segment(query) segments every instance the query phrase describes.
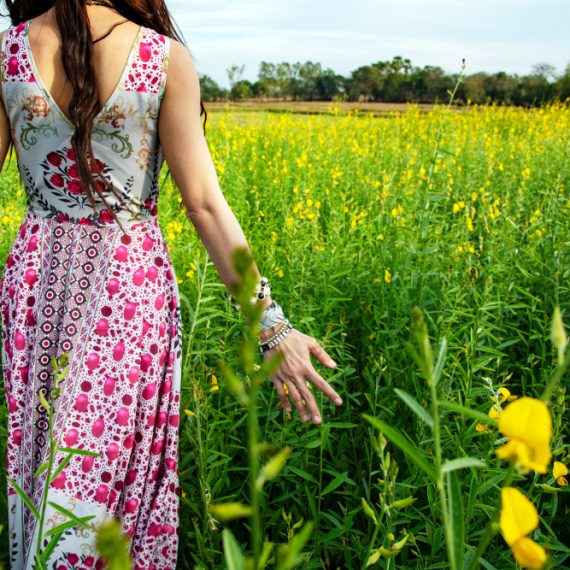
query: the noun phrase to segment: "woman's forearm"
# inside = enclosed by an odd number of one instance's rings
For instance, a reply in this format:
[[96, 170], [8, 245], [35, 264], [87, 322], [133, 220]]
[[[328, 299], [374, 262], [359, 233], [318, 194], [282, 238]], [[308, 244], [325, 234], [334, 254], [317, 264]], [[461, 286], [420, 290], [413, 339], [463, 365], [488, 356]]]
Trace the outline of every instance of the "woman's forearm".
[[[206, 206], [197, 210], [188, 210], [187, 215], [194, 226], [198, 234], [228, 291], [233, 294], [239, 281], [239, 277], [236, 272], [233, 265], [233, 252], [238, 248], [243, 248], [252, 253], [243, 231], [235, 215], [225, 200], [223, 200], [209, 207]], [[271, 302], [270, 296], [261, 301], [263, 308]], [[258, 280], [261, 275], [255, 262], [254, 267]]]

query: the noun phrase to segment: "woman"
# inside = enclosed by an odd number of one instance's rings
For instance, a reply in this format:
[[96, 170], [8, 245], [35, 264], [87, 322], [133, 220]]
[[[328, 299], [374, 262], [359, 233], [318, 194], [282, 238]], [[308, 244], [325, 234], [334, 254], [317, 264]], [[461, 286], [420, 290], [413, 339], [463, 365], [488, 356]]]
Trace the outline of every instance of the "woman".
[[[13, 143], [27, 197], [27, 211], [3, 269], [1, 294], [3, 375], [9, 411], [7, 473], [39, 506], [46, 474], [32, 476], [48, 456], [48, 415], [40, 400], [40, 392], [50, 401], [53, 379], [52, 358], [67, 354], [69, 366], [54, 405], [52, 424], [58, 446], [93, 451], [100, 456], [75, 455], [49, 486], [47, 499], [97, 523], [106, 516], [117, 516], [130, 540], [134, 568], [175, 568], [178, 542], [178, 437], [181, 361], [181, 328], [179, 294], [174, 269], [157, 220], [158, 176], [165, 158], [189, 216], [229, 292], [237, 279], [230, 256], [236, 247], [249, 247], [241, 229], [221, 192], [200, 122], [201, 101], [198, 76], [191, 55], [178, 36], [163, 0], [9, 0], [7, 4], [13, 24], [1, 37], [0, 165]], [[343, 401], [312, 366], [311, 353], [325, 366], [337, 366], [315, 339], [290, 327], [261, 279], [257, 290], [264, 309], [259, 332], [265, 358], [279, 350], [285, 354], [279, 370], [272, 377], [282, 407], [290, 411], [289, 394], [301, 418], [319, 423], [322, 417], [305, 380], [309, 380], [338, 406]], [[38, 539], [38, 524], [12, 485], [8, 485], [10, 557], [14, 569], [33, 568]], [[64, 533], [48, 562], [50, 568], [103, 568], [94, 548], [94, 533], [77, 526]], [[44, 520], [43, 533], [66, 518], [48, 506]], [[66, 456], [56, 452], [55, 466]]]

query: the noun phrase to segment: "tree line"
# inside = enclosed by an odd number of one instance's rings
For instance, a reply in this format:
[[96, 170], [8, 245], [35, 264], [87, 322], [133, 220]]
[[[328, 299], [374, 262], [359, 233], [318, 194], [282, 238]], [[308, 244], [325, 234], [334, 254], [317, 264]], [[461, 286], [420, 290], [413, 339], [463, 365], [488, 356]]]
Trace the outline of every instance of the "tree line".
[[[448, 92], [455, 87], [459, 74], [447, 74], [441, 67], [428, 65], [422, 67], [412, 66], [410, 59], [397, 56], [390, 61], [380, 61], [354, 69], [347, 78], [329, 68], [323, 69], [320, 63], [308, 61], [304, 63], [274, 63], [262, 61], [259, 68], [257, 80], [253, 82], [242, 78], [245, 66], [233, 65], [226, 70], [230, 85], [229, 89], [220, 87], [212, 78], [204, 74], [200, 76], [203, 101], [258, 99], [268, 98], [295, 101], [330, 101], [341, 96], [347, 101], [370, 102], [390, 102], [441, 103], [449, 100]], [[464, 76], [455, 97], [456, 103], [483, 103], [494, 102], [512, 105], [537, 106], [556, 99], [563, 101], [570, 97], [570, 62], [562, 75], [558, 75], [554, 66], [547, 63], [538, 63], [532, 67], [531, 73], [526, 75], [509, 74], [502, 71], [493, 73], [479, 72]]]

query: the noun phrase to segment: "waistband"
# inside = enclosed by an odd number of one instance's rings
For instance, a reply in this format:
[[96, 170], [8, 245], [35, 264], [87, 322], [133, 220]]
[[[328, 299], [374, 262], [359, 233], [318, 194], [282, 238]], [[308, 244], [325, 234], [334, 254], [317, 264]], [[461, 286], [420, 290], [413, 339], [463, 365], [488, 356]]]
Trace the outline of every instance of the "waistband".
[[[69, 228], [81, 226], [87, 230], [115, 229], [121, 232], [121, 228], [115, 219], [112, 218], [108, 221], [100, 221], [94, 222], [86, 218], [80, 218], [76, 220], [72, 220], [63, 215], [45, 215], [39, 214], [28, 208], [25, 214], [24, 221], [38, 221], [44, 224], [55, 225]], [[135, 219], [125, 220], [119, 218], [121, 225], [125, 228], [129, 228], [133, 229], [141, 225], [151, 225], [159, 227], [158, 218], [157, 216], [148, 215], [139, 217]]]

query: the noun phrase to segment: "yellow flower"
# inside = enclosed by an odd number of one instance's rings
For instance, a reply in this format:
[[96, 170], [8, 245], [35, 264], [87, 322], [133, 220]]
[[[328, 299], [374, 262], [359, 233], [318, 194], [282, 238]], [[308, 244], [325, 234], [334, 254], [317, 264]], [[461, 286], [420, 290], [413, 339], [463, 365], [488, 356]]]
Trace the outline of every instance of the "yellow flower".
[[188, 409], [184, 409], [184, 413], [189, 417], [197, 415], [192, 411]]
[[499, 420], [503, 411], [501, 407], [502, 406], [493, 405], [490, 409], [488, 414], [490, 418], [497, 420]]
[[500, 517], [500, 527], [506, 542], [512, 550], [515, 560], [523, 567], [540, 570], [545, 565], [547, 557], [544, 548], [526, 536], [538, 527], [539, 518], [536, 509], [523, 493], [513, 487], [506, 487], [501, 490], [502, 507]]
[[211, 378], [211, 384], [210, 391], [213, 392], [219, 390], [219, 385], [218, 387], [217, 379], [215, 375], [212, 375]]
[[453, 213], [456, 213], [463, 209], [464, 209], [465, 205], [464, 201], [462, 201], [454, 203], [453, 208]]
[[500, 387], [497, 391], [499, 402], [502, 403], [506, 401], [511, 401], [517, 399], [517, 396], [513, 396], [508, 389], [504, 387]]
[[391, 217], [395, 218], [401, 215], [403, 211], [403, 207], [399, 205], [396, 206], [396, 207], [391, 210]]
[[386, 284], [390, 284], [392, 280], [392, 276], [391, 272], [387, 269], [386, 268], [384, 276], [384, 280]]
[[475, 428], [477, 432], [482, 432], [487, 431], [489, 425], [477, 423]]
[[568, 469], [562, 462], [555, 461], [553, 468], [553, 475], [557, 482], [561, 486], [568, 486], [568, 481], [565, 477], [568, 473]]
[[510, 439], [507, 444], [496, 450], [499, 458], [513, 460], [522, 474], [531, 470], [541, 473], [546, 473], [546, 467], [551, 458], [550, 441], [552, 433], [552, 421], [549, 409], [543, 401], [528, 397], [521, 397], [512, 403], [500, 414], [499, 423], [499, 431]]

